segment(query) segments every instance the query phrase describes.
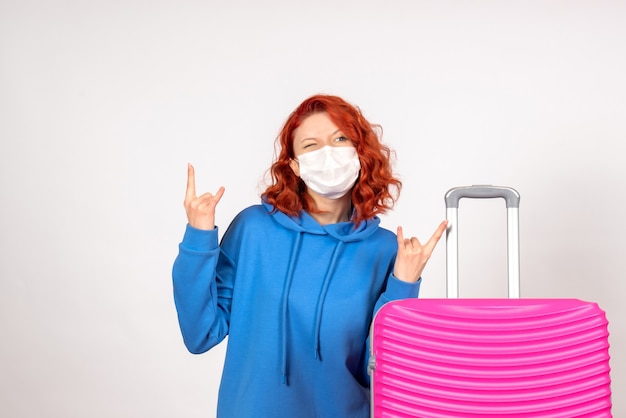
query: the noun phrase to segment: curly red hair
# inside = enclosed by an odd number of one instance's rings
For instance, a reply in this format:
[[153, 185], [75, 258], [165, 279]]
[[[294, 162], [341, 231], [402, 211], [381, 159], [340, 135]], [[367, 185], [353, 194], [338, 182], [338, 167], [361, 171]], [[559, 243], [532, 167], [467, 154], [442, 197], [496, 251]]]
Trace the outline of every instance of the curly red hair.
[[288, 215], [296, 215], [302, 210], [315, 211], [315, 203], [307, 193], [305, 183], [293, 173], [289, 163], [295, 157], [293, 139], [294, 130], [299, 127], [303, 120], [314, 113], [326, 112], [332, 121], [355, 146], [358, 154], [361, 166], [360, 174], [351, 192], [352, 204], [355, 210], [352, 221], [356, 224], [385, 212], [392, 208], [399, 195], [403, 183], [392, 174], [391, 161], [392, 151], [381, 142], [382, 130], [379, 125], [372, 125], [367, 121], [358, 108], [348, 103], [340, 97], [329, 95], [314, 95], [303, 102], [291, 113], [276, 139], [277, 155], [276, 160], [269, 169], [273, 182], [264, 192], [264, 200]]

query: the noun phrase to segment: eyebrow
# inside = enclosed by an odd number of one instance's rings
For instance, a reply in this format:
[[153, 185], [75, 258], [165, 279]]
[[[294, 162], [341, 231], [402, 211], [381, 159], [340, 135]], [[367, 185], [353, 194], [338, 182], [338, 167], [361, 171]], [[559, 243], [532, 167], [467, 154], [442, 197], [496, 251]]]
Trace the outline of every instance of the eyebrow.
[[[314, 140], [318, 138], [313, 137], [306, 137], [298, 141], [301, 143], [307, 140]], [[342, 133], [341, 129], [338, 129], [330, 135], [331, 137], [334, 136], [339, 133]]]

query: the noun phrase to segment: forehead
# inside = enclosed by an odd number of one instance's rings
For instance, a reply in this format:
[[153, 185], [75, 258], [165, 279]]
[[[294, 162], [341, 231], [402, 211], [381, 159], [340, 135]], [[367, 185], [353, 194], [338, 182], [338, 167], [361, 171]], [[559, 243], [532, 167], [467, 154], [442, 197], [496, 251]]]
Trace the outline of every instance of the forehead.
[[306, 117], [301, 123], [299, 127], [294, 130], [293, 136], [294, 140], [299, 140], [307, 138], [315, 138], [328, 136], [333, 134], [339, 130], [337, 126], [326, 112], [321, 112], [317, 113], [314, 113]]

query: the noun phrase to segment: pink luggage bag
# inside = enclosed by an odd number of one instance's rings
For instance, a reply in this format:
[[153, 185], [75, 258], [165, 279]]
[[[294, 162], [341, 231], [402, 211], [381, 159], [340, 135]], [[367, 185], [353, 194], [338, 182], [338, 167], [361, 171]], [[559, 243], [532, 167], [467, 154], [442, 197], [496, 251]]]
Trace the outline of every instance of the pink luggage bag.
[[[408, 299], [389, 302], [380, 309], [373, 320], [370, 339], [370, 361], [372, 418], [446, 418], [508, 417], [529, 418], [569, 418], [612, 417], [609, 358], [608, 323], [605, 314], [596, 303], [572, 299], [519, 299], [519, 194], [512, 188], [488, 186], [472, 186], [451, 189], [445, 196], [448, 224], [446, 237], [447, 271], [447, 299]], [[459, 199], [466, 198], [504, 198], [507, 206], [508, 242], [509, 298], [458, 299], [457, 214]]]

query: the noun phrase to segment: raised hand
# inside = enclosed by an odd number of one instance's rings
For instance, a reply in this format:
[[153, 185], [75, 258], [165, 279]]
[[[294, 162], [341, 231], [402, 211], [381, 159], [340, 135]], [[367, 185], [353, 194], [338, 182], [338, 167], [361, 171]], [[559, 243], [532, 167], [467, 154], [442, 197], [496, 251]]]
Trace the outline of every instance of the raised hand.
[[404, 239], [403, 231], [401, 225], [397, 229], [397, 236], [398, 250], [394, 268], [394, 274], [398, 279], [408, 282], [415, 282], [420, 278], [425, 267], [436, 245], [439, 241], [447, 226], [447, 221], [443, 221], [429, 240], [423, 246], [415, 236], [408, 239]]
[[195, 172], [192, 165], [188, 163], [188, 175], [186, 193], [184, 201], [184, 205], [187, 215], [189, 225], [197, 229], [207, 230], [211, 230], [215, 228], [215, 209], [217, 204], [220, 200], [224, 192], [224, 187], [220, 187], [215, 194], [206, 193], [198, 197], [196, 196], [195, 179]]

